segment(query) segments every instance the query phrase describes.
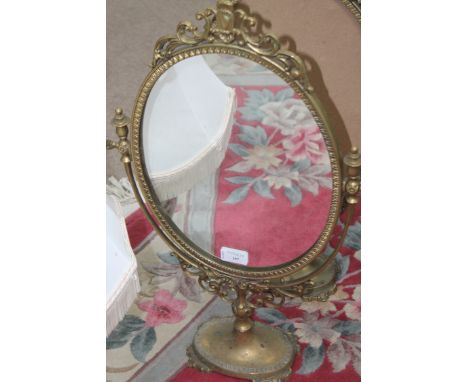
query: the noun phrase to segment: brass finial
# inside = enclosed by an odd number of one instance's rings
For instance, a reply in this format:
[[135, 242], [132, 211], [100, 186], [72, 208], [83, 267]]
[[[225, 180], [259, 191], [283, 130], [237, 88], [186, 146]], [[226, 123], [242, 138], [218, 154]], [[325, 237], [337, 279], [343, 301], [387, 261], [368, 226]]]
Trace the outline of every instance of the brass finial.
[[130, 122], [129, 118], [125, 115], [122, 108], [116, 108], [114, 117], [112, 120], [112, 124], [114, 125], [117, 134], [119, 138], [119, 142], [114, 142], [110, 140], [106, 140], [106, 146], [108, 150], [116, 148], [120, 151], [121, 155], [121, 161], [124, 163], [131, 163], [130, 145], [127, 138], [128, 136], [129, 128], [128, 126]]
[[121, 107], [117, 107], [119, 108], [116, 108], [114, 118], [112, 119], [112, 123], [115, 127], [116, 128], [127, 126], [128, 126], [129, 122], [130, 122], [128, 117], [123, 113], [123, 109]]
[[352, 168], [360, 167], [361, 165], [361, 157], [359, 149], [355, 146], [353, 146], [350, 151], [344, 158], [344, 163], [349, 167], [354, 167]]

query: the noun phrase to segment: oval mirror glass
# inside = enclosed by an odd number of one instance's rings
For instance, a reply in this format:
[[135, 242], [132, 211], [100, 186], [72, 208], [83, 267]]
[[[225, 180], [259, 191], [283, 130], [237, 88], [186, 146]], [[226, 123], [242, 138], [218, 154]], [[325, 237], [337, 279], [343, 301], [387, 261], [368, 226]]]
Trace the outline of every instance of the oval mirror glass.
[[205, 251], [225, 261], [250, 267], [273, 267], [292, 261], [302, 255], [314, 245], [324, 228], [329, 215], [332, 198], [332, 179], [330, 159], [325, 142], [317, 123], [307, 106], [287, 83], [267, 68], [245, 58], [219, 54], [208, 54], [189, 58], [179, 62], [166, 71], [157, 81], [151, 91], [145, 106], [141, 140], [146, 174], [162, 208], [189, 240]]

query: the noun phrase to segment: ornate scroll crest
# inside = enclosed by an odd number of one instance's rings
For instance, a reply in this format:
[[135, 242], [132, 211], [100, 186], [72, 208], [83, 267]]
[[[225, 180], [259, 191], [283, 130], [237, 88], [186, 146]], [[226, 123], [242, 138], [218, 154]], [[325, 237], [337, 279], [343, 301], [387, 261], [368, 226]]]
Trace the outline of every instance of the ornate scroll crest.
[[245, 49], [260, 55], [281, 68], [302, 85], [305, 90], [309, 92], [314, 91], [307, 77], [305, 64], [301, 58], [292, 52], [282, 49], [278, 38], [270, 34], [256, 33], [252, 30], [257, 26], [257, 19], [243, 10], [236, 7], [238, 0], [218, 0], [217, 9], [211, 8], [200, 11], [196, 14], [196, 20], [201, 21], [205, 24], [200, 28], [189, 21], [182, 22], [177, 26], [176, 35], [165, 36], [156, 42], [152, 64], [153, 68], [162, 64], [178, 53], [189, 47], [199, 46], [220, 45], [225, 47], [230, 45]]

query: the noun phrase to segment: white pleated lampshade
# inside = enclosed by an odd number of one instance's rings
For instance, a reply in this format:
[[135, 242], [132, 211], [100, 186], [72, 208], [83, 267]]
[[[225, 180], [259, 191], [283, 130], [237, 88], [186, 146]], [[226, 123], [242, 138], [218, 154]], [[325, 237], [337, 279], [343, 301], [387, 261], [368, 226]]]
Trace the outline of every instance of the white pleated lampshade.
[[106, 335], [109, 335], [112, 331], [123, 318], [135, 299], [140, 289], [140, 285], [137, 270], [137, 262], [129, 240], [122, 209], [116, 198], [111, 196], [107, 196], [106, 211], [106, 316]]
[[220, 80], [209, 67], [202, 56], [196, 56], [177, 63], [161, 76], [152, 89], [145, 108], [143, 124], [143, 144], [144, 158], [150, 179], [160, 200], [165, 200], [181, 194], [191, 189], [219, 167], [224, 158], [231, 133], [236, 107], [235, 91]]

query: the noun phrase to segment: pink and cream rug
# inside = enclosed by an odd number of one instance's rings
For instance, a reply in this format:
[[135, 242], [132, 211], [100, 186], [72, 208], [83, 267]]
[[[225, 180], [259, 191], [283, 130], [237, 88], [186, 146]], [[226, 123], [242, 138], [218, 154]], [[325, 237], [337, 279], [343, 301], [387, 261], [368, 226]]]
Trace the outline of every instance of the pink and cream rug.
[[[149, 227], [141, 211], [138, 210], [127, 218], [127, 226], [140, 263], [143, 294], [132, 307], [123, 321], [107, 340], [107, 382], [136, 381], [194, 381], [237, 381], [234, 379], [213, 374], [204, 374], [193, 369], [185, 367], [186, 360], [185, 351], [199, 324], [213, 316], [231, 316], [230, 306], [219, 299], [201, 291], [195, 281], [181, 272], [176, 260], [167, 251], [165, 246]], [[294, 364], [294, 374], [290, 381], [360, 381], [360, 218], [357, 217], [350, 229], [344, 245], [338, 257], [342, 270], [340, 277], [338, 292], [327, 302], [302, 303], [298, 301], [290, 301], [281, 309], [257, 309], [256, 319], [293, 331], [298, 338], [301, 350]], [[159, 276], [150, 277], [144, 268], [148, 267]], [[336, 238], [331, 244], [336, 244]]]

